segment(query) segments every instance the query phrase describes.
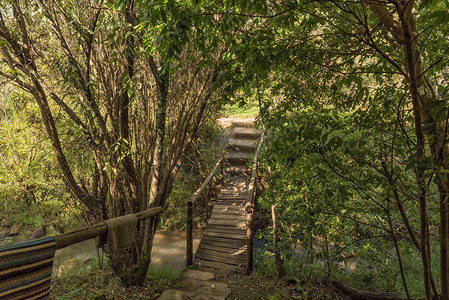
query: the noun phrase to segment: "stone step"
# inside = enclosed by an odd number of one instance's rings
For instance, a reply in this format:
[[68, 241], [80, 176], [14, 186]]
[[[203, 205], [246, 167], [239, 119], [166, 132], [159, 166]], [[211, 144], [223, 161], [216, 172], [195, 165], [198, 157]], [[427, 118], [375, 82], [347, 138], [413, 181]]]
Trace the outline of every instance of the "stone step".
[[247, 118], [249, 119], [241, 120], [235, 120], [231, 123], [233, 127], [254, 127], [255, 118]]
[[253, 127], [235, 127], [232, 134], [234, 138], [242, 138], [257, 139], [260, 137], [261, 133], [260, 131]]
[[257, 141], [253, 139], [242, 139], [230, 138], [228, 142], [228, 147], [230, 150], [246, 152], [255, 152], [257, 147]]
[[208, 299], [225, 300], [231, 290], [225, 284], [214, 281], [214, 274], [208, 272], [204, 272], [196, 270], [185, 270], [181, 276], [178, 284], [175, 289], [165, 290], [158, 299], [161, 300], [186, 299], [184, 300], [193, 299]]

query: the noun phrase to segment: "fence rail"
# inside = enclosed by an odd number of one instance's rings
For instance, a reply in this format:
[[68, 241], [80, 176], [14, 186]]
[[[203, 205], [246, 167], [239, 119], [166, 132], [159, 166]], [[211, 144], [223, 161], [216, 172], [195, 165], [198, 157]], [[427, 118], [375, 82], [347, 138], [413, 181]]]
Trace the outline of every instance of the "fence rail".
[[[91, 226], [78, 229], [65, 234], [58, 235], [53, 237], [56, 241], [57, 245], [57, 249], [61, 249], [71, 245], [77, 243], [93, 238], [106, 234], [108, 230], [106, 223], [102, 222]], [[163, 211], [162, 207], [155, 207], [142, 212], [136, 213], [137, 221], [142, 221], [158, 214]]]

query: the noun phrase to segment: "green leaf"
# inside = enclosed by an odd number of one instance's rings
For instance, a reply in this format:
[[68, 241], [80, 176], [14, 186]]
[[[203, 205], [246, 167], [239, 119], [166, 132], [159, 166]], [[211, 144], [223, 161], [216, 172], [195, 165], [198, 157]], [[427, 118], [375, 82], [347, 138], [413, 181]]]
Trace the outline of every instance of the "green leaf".
[[429, 19], [433, 19], [434, 20], [433, 23], [434, 26], [438, 26], [449, 21], [449, 12], [445, 10], [440, 10], [433, 12], [429, 15]]

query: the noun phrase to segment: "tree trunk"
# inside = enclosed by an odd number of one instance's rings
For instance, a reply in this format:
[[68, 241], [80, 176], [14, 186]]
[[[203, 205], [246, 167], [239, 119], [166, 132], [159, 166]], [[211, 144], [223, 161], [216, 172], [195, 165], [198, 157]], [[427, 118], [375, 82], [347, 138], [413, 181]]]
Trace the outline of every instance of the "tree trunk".
[[273, 243], [275, 259], [275, 262], [277, 273], [278, 278], [281, 278], [285, 276], [284, 268], [283, 267], [284, 261], [280, 253], [279, 244], [280, 239], [278, 231], [277, 223], [276, 218], [276, 206], [274, 203], [271, 207], [272, 218], [273, 234]]
[[375, 15], [389, 30], [404, 51], [407, 70], [406, 78], [409, 83], [415, 121], [415, 132], [417, 139], [417, 152], [418, 156], [416, 176], [418, 185], [420, 190], [419, 195], [420, 210], [421, 234], [420, 242], [426, 299], [432, 299], [432, 293], [438, 298], [438, 292], [433, 284], [430, 260], [430, 243], [426, 204], [426, 185], [423, 179], [423, 163], [425, 152], [425, 139], [423, 129], [423, 124], [435, 124], [434, 136], [428, 140], [434, 165], [434, 169], [437, 174], [435, 181], [439, 191], [440, 201], [440, 255], [442, 299], [449, 299], [449, 213], [446, 201], [448, 193], [448, 175], [439, 170], [449, 170], [445, 162], [448, 153], [445, 138], [447, 131], [436, 124], [429, 110], [423, 109], [423, 105], [427, 103], [431, 97], [432, 91], [430, 87], [426, 85], [426, 76], [422, 68], [421, 57], [418, 46], [418, 37], [415, 18], [412, 13], [414, 1], [390, 1], [394, 6], [399, 19], [395, 18], [387, 9], [386, 4], [372, 1], [365, 1]]

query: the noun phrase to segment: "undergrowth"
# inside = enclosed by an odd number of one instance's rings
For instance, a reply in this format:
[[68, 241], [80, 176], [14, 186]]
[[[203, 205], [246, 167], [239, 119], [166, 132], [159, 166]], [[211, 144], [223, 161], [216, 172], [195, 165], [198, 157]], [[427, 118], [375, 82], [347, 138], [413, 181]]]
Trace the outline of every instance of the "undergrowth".
[[[363, 256], [360, 252], [358, 257], [354, 257], [344, 263], [335, 261], [331, 262], [331, 273], [329, 274], [327, 270], [327, 262], [323, 259], [315, 259], [312, 263], [308, 262], [308, 258], [304, 254], [289, 255], [285, 255], [284, 269], [286, 273], [286, 279], [293, 283], [297, 292], [305, 297], [303, 299], [308, 299], [308, 295], [317, 291], [317, 286], [321, 286], [327, 284], [331, 281], [338, 281], [362, 291], [373, 292], [381, 294], [388, 293], [400, 295], [405, 295], [405, 292], [399, 270], [397, 259], [391, 251], [383, 253], [377, 253], [369, 258]], [[402, 251], [402, 259], [404, 267], [404, 272], [411, 297], [417, 298], [422, 297], [424, 293], [422, 281], [421, 258], [419, 254], [410, 247], [409, 251]], [[269, 249], [262, 250], [258, 248], [255, 252], [255, 268], [257, 276], [268, 278], [276, 278], [277, 274], [274, 257], [274, 255]], [[433, 244], [432, 260], [435, 278], [438, 279], [439, 275], [437, 264], [439, 260], [437, 248]]]
[[175, 284], [178, 276], [173, 274], [169, 269], [163, 269], [156, 270], [151, 267], [148, 272], [143, 286], [139, 287], [127, 287], [122, 284], [117, 276], [115, 276], [113, 271], [106, 259], [100, 264], [98, 259], [87, 262], [70, 270], [62, 276], [52, 278], [52, 286], [51, 299], [61, 300], [70, 299], [129, 299], [155, 299], [160, 296], [162, 291], [169, 288]]

